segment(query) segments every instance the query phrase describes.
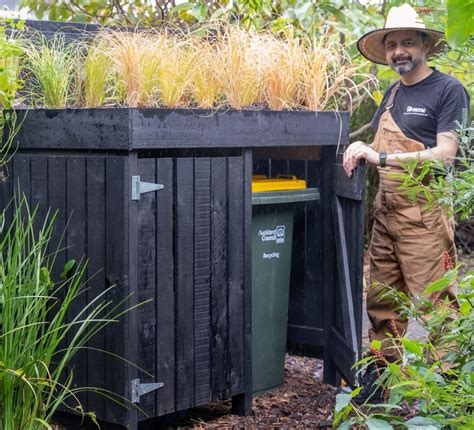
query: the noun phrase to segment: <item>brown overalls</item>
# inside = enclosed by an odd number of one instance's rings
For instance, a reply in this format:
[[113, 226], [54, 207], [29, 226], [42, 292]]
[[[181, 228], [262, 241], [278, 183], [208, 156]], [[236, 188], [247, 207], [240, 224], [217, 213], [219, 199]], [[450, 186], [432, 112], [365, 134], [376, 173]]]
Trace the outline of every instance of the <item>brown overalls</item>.
[[[442, 277], [445, 272], [445, 259], [448, 254], [454, 263], [455, 255], [453, 223], [439, 206], [429, 210], [423, 209], [427, 201], [421, 198], [414, 205], [397, 188], [401, 182], [389, 176], [391, 172], [400, 172], [402, 168], [396, 167], [379, 168], [380, 183], [375, 203], [375, 219], [370, 248], [370, 286], [367, 297], [367, 309], [371, 324], [369, 331], [370, 340], [383, 340], [390, 336], [396, 337], [405, 335], [407, 327], [407, 320], [401, 317], [397, 311], [397, 305], [388, 300], [382, 300], [379, 296], [384, 287], [376, 283], [386, 284], [415, 298], [420, 295], [430, 283]], [[392, 91], [385, 111], [381, 117], [373, 145], [374, 151], [387, 153], [425, 151], [423, 144], [405, 136], [393, 119], [390, 111], [400, 84], [397, 84]], [[433, 294], [428, 297], [432, 303], [441, 298], [455, 299], [455, 291], [452, 286], [443, 291]], [[401, 351], [392, 347], [381, 348], [389, 361], [400, 359]]]

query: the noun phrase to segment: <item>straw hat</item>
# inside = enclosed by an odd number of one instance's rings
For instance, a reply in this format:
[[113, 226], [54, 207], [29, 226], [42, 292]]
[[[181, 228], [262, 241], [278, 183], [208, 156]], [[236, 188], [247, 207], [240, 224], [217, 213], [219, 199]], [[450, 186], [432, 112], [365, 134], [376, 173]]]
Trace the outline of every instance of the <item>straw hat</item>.
[[421, 31], [427, 35], [430, 46], [427, 56], [431, 56], [443, 50], [445, 46], [444, 42], [439, 43], [443, 33], [435, 30], [427, 29], [415, 10], [409, 4], [404, 4], [399, 7], [392, 7], [389, 12], [386, 21], [384, 29], [380, 29], [369, 32], [360, 38], [357, 43], [358, 48], [364, 57], [375, 63], [387, 65], [385, 54], [385, 49], [383, 43], [384, 36], [390, 32], [402, 30], [416, 30]]

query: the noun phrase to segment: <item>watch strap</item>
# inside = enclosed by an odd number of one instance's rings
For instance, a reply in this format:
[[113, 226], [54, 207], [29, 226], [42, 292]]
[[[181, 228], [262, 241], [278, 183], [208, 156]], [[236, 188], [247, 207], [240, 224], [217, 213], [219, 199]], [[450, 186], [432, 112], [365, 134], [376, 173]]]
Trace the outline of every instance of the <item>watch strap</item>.
[[380, 167], [386, 167], [387, 155], [387, 153], [385, 152], [380, 152], [379, 155], [379, 159]]

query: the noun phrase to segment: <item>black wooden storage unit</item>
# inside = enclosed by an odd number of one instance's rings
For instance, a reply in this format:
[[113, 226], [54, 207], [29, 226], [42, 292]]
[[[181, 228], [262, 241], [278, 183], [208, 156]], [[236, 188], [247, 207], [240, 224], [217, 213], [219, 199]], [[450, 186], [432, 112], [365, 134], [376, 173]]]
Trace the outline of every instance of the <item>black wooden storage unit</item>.
[[[59, 209], [54, 232], [57, 241], [67, 225], [64, 250], [57, 264], [87, 256], [90, 260], [88, 275], [96, 273], [72, 313], [109, 285], [117, 284], [109, 298], [116, 300], [129, 296], [128, 307], [152, 299], [99, 334], [89, 346], [115, 353], [148, 372], [150, 376], [121, 360], [93, 350], [81, 350], [75, 363], [76, 384], [103, 387], [132, 401], [143, 384], [163, 382], [163, 387], [139, 396], [139, 406], [152, 418], [217, 400], [232, 398], [235, 411], [248, 414], [251, 402], [251, 174], [294, 174], [321, 189], [321, 201], [299, 204], [295, 222], [293, 262], [288, 332], [290, 350], [325, 356], [325, 381], [336, 384], [340, 375], [351, 380], [350, 367], [359, 352], [361, 329], [364, 167], [360, 167], [352, 179], [347, 178], [336, 161], [336, 150], [348, 141], [348, 113], [225, 111], [106, 108], [102, 109], [29, 110], [19, 136], [19, 149], [3, 173], [8, 177], [1, 185], [1, 205], [7, 205], [17, 181], [32, 206], [39, 205], [39, 223], [49, 209]], [[86, 410], [96, 411], [97, 418], [134, 428], [147, 417], [133, 408], [127, 410], [91, 392], [80, 397]], [[136, 196], [138, 181], [164, 185], [161, 189]]]

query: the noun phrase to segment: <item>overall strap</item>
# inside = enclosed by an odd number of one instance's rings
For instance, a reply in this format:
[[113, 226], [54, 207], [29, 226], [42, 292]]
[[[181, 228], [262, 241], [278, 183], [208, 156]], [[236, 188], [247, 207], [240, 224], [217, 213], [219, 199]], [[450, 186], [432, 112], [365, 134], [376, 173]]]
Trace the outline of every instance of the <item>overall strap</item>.
[[390, 111], [393, 106], [396, 95], [400, 87], [401, 83], [399, 80], [394, 86], [391, 91], [387, 104], [385, 109], [388, 111]]

